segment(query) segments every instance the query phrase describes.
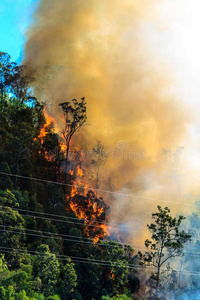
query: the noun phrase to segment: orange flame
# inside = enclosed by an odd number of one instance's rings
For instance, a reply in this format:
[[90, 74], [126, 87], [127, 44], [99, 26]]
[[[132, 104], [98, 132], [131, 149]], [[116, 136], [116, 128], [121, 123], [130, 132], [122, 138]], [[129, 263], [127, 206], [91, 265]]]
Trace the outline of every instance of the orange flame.
[[59, 141], [59, 144], [62, 152], [65, 152], [67, 148], [67, 146], [61, 141]]
[[50, 126], [53, 126], [54, 127], [54, 131], [57, 132], [58, 132], [58, 128], [57, 128], [55, 119], [48, 114], [46, 110], [46, 108], [44, 108], [43, 111], [45, 118], [46, 123], [43, 126], [40, 131], [40, 133], [37, 138], [34, 138], [34, 142], [35, 141], [39, 138], [41, 140], [41, 144], [45, 143], [44, 142], [44, 139], [45, 137], [48, 133]]
[[[88, 190], [87, 179], [86, 181], [87, 176], [84, 176], [84, 172], [80, 165], [77, 165], [74, 169], [69, 171], [69, 175], [75, 178], [72, 178], [72, 186], [70, 194], [71, 195], [66, 197], [70, 208], [75, 214], [79, 219], [85, 219], [87, 225], [85, 229], [85, 235], [89, 237], [92, 230], [94, 237], [93, 239], [94, 243], [98, 242], [101, 237], [102, 239], [105, 235], [109, 235], [108, 226], [102, 223], [97, 221], [98, 217], [100, 217], [103, 212], [103, 208], [98, 208], [89, 198], [85, 209], [79, 205], [76, 204], [69, 200], [78, 194], [86, 196]], [[54, 132], [59, 132], [58, 128], [57, 128], [55, 119], [48, 114], [45, 107], [43, 111], [45, 118], [45, 123], [41, 129], [39, 134], [37, 138], [34, 138], [34, 142], [39, 139], [42, 145], [43, 144], [51, 126], [54, 128]], [[59, 145], [62, 152], [66, 152], [66, 145], [59, 139]], [[46, 159], [51, 162], [54, 159], [45, 152], [44, 154]], [[91, 210], [90, 217], [88, 217], [88, 209], [92, 209]], [[78, 150], [76, 147], [75, 149], [77, 152]]]
[[[100, 217], [103, 212], [103, 207], [99, 208], [88, 197], [87, 202], [88, 200], [86, 207], [82, 207], [71, 201], [72, 198], [78, 194], [86, 195], [88, 191], [87, 186], [88, 188], [87, 182], [86, 182], [83, 169], [82, 169], [79, 164], [75, 169], [76, 170], [71, 170], [69, 173], [77, 178], [73, 181], [73, 187], [72, 185], [70, 196], [67, 197], [68, 202], [71, 209], [79, 219], [85, 219], [87, 225], [85, 229], [85, 235], [89, 237], [92, 229], [95, 236], [93, 239], [94, 243], [98, 242], [100, 238], [102, 238], [107, 235], [109, 235], [108, 228], [109, 227], [102, 223], [97, 221], [98, 217]], [[88, 209], [90, 209], [90, 213], [88, 218]], [[98, 233], [96, 232], [99, 231]]]
[[77, 170], [77, 175], [80, 177], [84, 176], [83, 175], [83, 171], [78, 165]]
[[115, 279], [115, 275], [111, 270], [111, 276], [114, 281]]
[[[41, 144], [43, 144], [45, 139], [45, 138], [49, 132], [50, 127], [52, 126], [55, 133], [57, 133], [59, 131], [57, 126], [56, 123], [55, 119], [48, 114], [46, 110], [46, 108], [44, 108], [43, 111], [45, 119], [45, 123], [41, 129], [39, 135], [35, 138], [33, 140], [34, 142], [38, 140], [39, 139]], [[47, 161], [51, 161], [53, 160], [52, 155], [51, 157], [47, 151], [44, 152], [45, 159], [49, 160]], [[41, 153], [41, 151], [38, 152]]]

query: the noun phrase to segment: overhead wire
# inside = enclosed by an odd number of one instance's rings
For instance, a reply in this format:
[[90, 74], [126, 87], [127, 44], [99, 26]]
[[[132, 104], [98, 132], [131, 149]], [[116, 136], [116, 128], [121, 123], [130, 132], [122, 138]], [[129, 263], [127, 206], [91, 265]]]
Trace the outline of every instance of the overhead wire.
[[[84, 241], [71, 239], [72, 238], [62, 238], [62, 240], [71, 242], [87, 244], [98, 245], [105, 247], [109, 247], [113, 248], [123, 246], [119, 243], [116, 245], [100, 243], [96, 242], [98, 243]], [[28, 235], [42, 238], [46, 239], [50, 238], [51, 239], [60, 240], [61, 237], [43, 236], [45, 235], [36, 234], [27, 232], [22, 232], [10, 230], [4, 230], [4, 232], [13, 233], [24, 235], [26, 233], [26, 235]], [[135, 251], [135, 249], [139, 250], [143, 250], [147, 253], [150, 253], [151, 251], [147, 249], [143, 248], [143, 246], [139, 245], [132, 244], [134, 248]], [[185, 251], [185, 254], [188, 256], [193, 256], [199, 254], [200, 252], [199, 253], [195, 253], [191, 251]], [[18, 229], [25, 230], [22, 228], [14, 228], [13, 226], [13, 229]], [[5, 227], [4, 225], [0, 225], [0, 227], [6, 228]], [[76, 238], [76, 236], [72, 236], [70, 237]], [[130, 246], [130, 244], [127, 244], [127, 246]], [[106, 241], [101, 241], [104, 242]]]
[[[63, 218], [64, 220], [57, 219], [53, 219], [47, 218], [45, 219], [59, 221], [64, 222], [66, 218], [67, 220], [67, 223], [71, 223], [68, 219], [72, 219], [78, 221], [86, 221], [94, 223], [92, 224], [87, 224], [84, 226], [92, 226], [96, 227], [95, 223], [97, 223], [97, 225], [101, 224], [110, 226], [110, 225], [114, 224], [117, 225], [126, 227], [125, 228], [125, 229], [117, 227], [117, 226], [116, 227], [117, 230], [127, 230], [127, 228], [136, 228], [132, 226], [122, 225], [119, 223], [101, 222], [95, 220], [89, 219], [84, 219], [80, 218], [80, 219], [76, 217], [71, 217], [59, 215], [46, 213], [23, 209], [13, 206], [7, 206], [18, 211], [28, 212], [31, 213], [35, 213], [40, 215], [44, 215], [54, 217], [54, 216], [56, 217]], [[2, 207], [4, 208], [6, 207], [1, 205], [0, 208]], [[83, 223], [80, 222], [81, 226]], [[115, 228], [115, 226], [114, 227], [111, 228]], [[36, 215], [35, 217], [37, 217]]]
[[[21, 214], [19, 215], [26, 216], [34, 218], [37, 218], [45, 220], [60, 222], [65, 222], [73, 224], [86, 226], [88, 227], [92, 226], [96, 227], [95, 225], [89, 224], [79, 223], [71, 221], [62, 220], [56, 219], [48, 218], [32, 215], [27, 214], [23, 214], [19, 213]], [[2, 212], [6, 214], [15, 214], [15, 212], [13, 211], [9, 211], [1, 210], [0, 208], [0, 212]], [[131, 232], [141, 232], [141, 230], [134, 230]], [[126, 243], [120, 243], [126, 245], [128, 244]], [[6, 206], [7, 207], [4, 206], [4, 209], [5, 208], [10, 208]], [[27, 212], [29, 211], [27, 210], [26, 210]], [[0, 207], [3, 207], [3, 206], [1, 206]], [[197, 240], [199, 239], [194, 239]], [[131, 245], [130, 243], [129, 245]]]
[[[44, 253], [36, 251], [29, 251], [31, 252], [27, 254], [25, 250], [9, 248], [7, 247], [0, 247], [1, 251], [4, 252], [16, 254], [17, 253], [21, 254], [48, 258], [57, 259], [63, 261], [68, 261], [69, 257], [73, 262], [80, 263], [84, 263], [95, 264], [109, 267], [114, 268], [112, 267], [117, 267], [122, 268], [127, 267], [131, 269], [137, 270], [138, 269], [146, 271], [152, 271], [156, 272], [156, 268], [152, 266], [142, 266], [131, 264], [118, 263], [116, 262], [110, 261], [106, 261], [91, 259], [80, 257], [55, 255], [55, 257], [50, 253]], [[199, 271], [193, 272], [195, 271], [188, 271], [175, 269], [171, 269], [171, 271], [175, 271], [178, 273], [190, 275], [199, 276], [200, 272]], [[168, 268], [162, 268], [162, 270], [168, 270]]]
[[3, 175], [21, 178], [25, 179], [32, 180], [49, 183], [56, 184], [62, 186], [62, 185], [71, 187], [75, 187], [79, 189], [88, 190], [94, 190], [98, 192], [114, 194], [124, 196], [149, 200], [151, 200], [168, 203], [176, 204], [180, 205], [184, 205], [192, 207], [196, 207], [200, 208], [200, 205], [190, 204], [192, 203], [179, 202], [167, 200], [160, 199], [149, 197], [141, 196], [133, 194], [128, 194], [115, 191], [110, 191], [106, 190], [96, 189], [92, 187], [88, 187], [71, 184], [58, 182], [42, 179], [26, 176], [18, 175], [10, 173], [4, 172], [0, 172], [1, 175]]

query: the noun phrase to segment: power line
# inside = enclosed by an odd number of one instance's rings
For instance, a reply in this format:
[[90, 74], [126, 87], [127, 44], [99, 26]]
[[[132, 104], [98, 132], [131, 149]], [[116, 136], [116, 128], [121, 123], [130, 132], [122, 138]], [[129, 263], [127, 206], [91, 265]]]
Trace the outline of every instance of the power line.
[[[97, 220], [88, 219], [84, 219], [75, 217], [71, 217], [59, 215], [46, 213], [42, 212], [38, 212], [30, 210], [23, 209], [12, 206], [7, 206], [14, 209], [18, 211], [22, 211], [26, 212], [35, 213], [41, 215], [43, 215], [62, 218], [67, 219], [71, 219], [79, 221], [87, 221], [99, 224], [107, 225], [109, 226], [113, 224], [116, 225], [123, 226], [125, 225], [121, 225], [121, 223], [102, 222], [96, 221]], [[115, 226], [111, 228], [116, 228], [120, 230], [123, 230], [122, 228], [117, 228], [119, 227]], [[130, 226], [124, 226], [127, 228], [134, 228], [136, 227]], [[3, 207], [3, 208], [6, 206], [0, 206], [0, 208]], [[97, 226], [95, 225], [89, 225], [92, 226]], [[63, 221], [59, 219], [59, 221]], [[48, 218], [47, 218], [48, 220], [50, 219]], [[88, 226], [88, 225], [89, 224], [85, 225]], [[81, 222], [80, 224], [82, 224]]]
[[[88, 224], [80, 223], [71, 221], [63, 220], [48, 218], [37, 216], [33, 215], [25, 214], [20, 213], [21, 216], [23, 216], [35, 218], [46, 220], [59, 222], [63, 222], [67, 223], [80, 225], [85, 226], [92, 226], [96, 227], [96, 225]], [[2, 210], [0, 210], [0, 212], [2, 212], [10, 214], [14, 214], [16, 212], [6, 212]]]
[[[68, 223], [73, 224], [84, 226], [91, 227], [98, 227], [97, 225], [99, 225], [98, 222], [95, 226], [94, 224], [90, 224], [84, 223], [65, 220], [56, 219], [41, 217], [42, 216], [32, 215], [20, 213], [20, 215], [27, 217], [37, 218], [40, 219], [52, 221]], [[11, 208], [18, 211], [19, 209], [14, 207], [4, 206], [0, 206], [1, 207], [6, 208]], [[10, 214], [14, 214], [14, 212], [6, 212], [2, 210], [0, 210], [0, 212], [2, 212]], [[126, 231], [126, 229], [120, 228], [115, 228], [119, 231]], [[81, 219], [81, 220], [88, 221], [90, 220], [85, 219]], [[133, 230], [136, 232], [140, 232], [140, 230]], [[29, 212], [29, 210], [25, 210], [28, 212]], [[92, 221], [91, 221], [91, 222], [95, 223]], [[100, 228], [101, 224], [100, 222], [100, 225]], [[38, 212], [33, 212], [36, 213]], [[78, 218], [77, 221], [79, 220]], [[134, 228], [136, 227], [131, 227]], [[103, 222], [102, 224], [104, 224]]]
[[[116, 228], [119, 232], [119, 230], [122, 231], [127, 230], [127, 228], [137, 228], [137, 226], [134, 226], [124, 225], [120, 223], [106, 222], [100, 222], [95, 220], [89, 219], [83, 219], [76, 217], [71, 217], [59, 215], [46, 213], [42, 212], [36, 212], [38, 211], [24, 209], [12, 206], [7, 206], [18, 211], [22, 211], [26, 212], [35, 213], [41, 215], [56, 217], [60, 217], [64, 219], [70, 219], [78, 221], [86, 221], [90, 222], [91, 221], [93, 223], [97, 223], [97, 225], [101, 224], [109, 226], [113, 229], [114, 228]], [[145, 227], [144, 228], [140, 228], [140, 230], [134, 230], [134, 232], [140, 232], [141, 230], [141, 229], [145, 230], [149, 228]], [[1, 205], [0, 204], [0, 209], [1, 207], [5, 208], [5, 206]], [[125, 227], [124, 229], [122, 228], [116, 227], [119, 226]], [[93, 224], [93, 225], [90, 224], [90, 226], [95, 226], [97, 226]], [[109, 225], [118, 225], [116, 226], [111, 226]], [[45, 218], [48, 220], [49, 220], [49, 218]], [[60, 220], [58, 220], [62, 222], [64, 221]], [[86, 226], [89, 226], [87, 223]], [[82, 225], [82, 223], [79, 224]]]
[[24, 230], [27, 231], [39, 233], [46, 234], [50, 234], [61, 237], [75, 237], [79, 239], [83, 239], [92, 240], [92, 238], [89, 238], [71, 235], [65, 235], [57, 233], [55, 233], [48, 231], [35, 230], [24, 228], [14, 227], [7, 225], [0, 225], [0, 227], [6, 228], [7, 226], [10, 229]]
[[[71, 242], [87, 244], [98, 245], [106, 247], [112, 247], [110, 248], [118, 247], [122, 246], [119, 242], [118, 245], [114, 245], [98, 243], [84, 241], [71, 239], [70, 238], [68, 239], [63, 238], [62, 240]], [[60, 237], [44, 236], [38, 234], [28, 233], [26, 231], [26, 235], [35, 236], [35, 237], [55, 239], [60, 240]], [[136, 249], [143, 250], [150, 253], [151, 251], [145, 248], [141, 248], [144, 247], [140, 245], [129, 244], [129, 246], [131, 245], [134, 247], [134, 251]], [[200, 253], [195, 253], [191, 251], [187, 251], [186, 249], [185, 254], [188, 256], [198, 256], [196, 255]], [[14, 233], [24, 235], [24, 232], [15, 231], [9, 230], [5, 230], [5, 232]], [[6, 226], [0, 225], [0, 227], [4, 227]], [[101, 242], [110, 242], [108, 241], [104, 241], [104, 240]], [[75, 236], [70, 236], [75, 238], [77, 237]], [[22, 230], [23, 230], [23, 228], [19, 228]], [[7, 225], [6, 227], [8, 227]], [[13, 229], [15, 229], [14, 227]]]
[[[0, 248], [2, 252], [6, 252], [16, 254], [16, 252], [20, 254], [29, 255], [33, 256], [50, 258], [65, 261], [69, 258], [74, 262], [78, 263], [82, 263], [95, 264], [109, 267], [114, 268], [112, 267], [117, 267], [122, 268], [127, 267], [130, 269], [134, 269], [134, 270], [138, 269], [146, 271], [156, 271], [156, 268], [155, 268], [151, 266], [144, 266], [144, 267], [137, 265], [131, 264], [127, 264], [119, 263], [111, 261], [106, 261], [90, 259], [82, 257], [67, 256], [55, 255], [55, 257], [52, 256], [51, 253], [45, 253], [34, 251], [28, 251], [31, 253], [28, 253], [24, 250], [4, 247], [0, 247]], [[199, 276], [200, 274], [199, 270], [195, 272], [193, 271], [184, 271], [176, 269], [172, 269], [171, 271], [175, 271], [178, 273], [190, 275]], [[162, 270], [169, 270], [166, 268], [162, 268]], [[11, 250], [6, 250], [9, 249]]]
[[[121, 193], [117, 192], [106, 191], [97, 189], [93, 189], [101, 192], [111, 193], [114, 194], [118, 194], [126, 196], [132, 196], [137, 198], [141, 198], [151, 200], [166, 202], [185, 205], [190, 206], [196, 207], [200, 207], [199, 205], [193, 205], [185, 203], [174, 202], [172, 201], [162, 200], [151, 198], [139, 196], [128, 194]], [[57, 184], [62, 185], [66, 185], [79, 188], [86, 189], [90, 190], [91, 188], [84, 187], [73, 185], [61, 183], [39, 179], [23, 176], [17, 175], [17, 177], [19, 177], [27, 179], [31, 179], [45, 182]], [[48, 214], [31, 211], [28, 212], [43, 214], [53, 216], [57, 216], [68, 219], [75, 219], [77, 218], [67, 217], [66, 217], [58, 215]], [[0, 172], [0, 174], [5, 175], [11, 176], [15, 176], [16, 178], [16, 175], [2, 172]], [[94, 223], [99, 223], [105, 224], [105, 223], [96, 221], [91, 220], [79, 219], [82, 220], [87, 221], [91, 221]], [[60, 220], [46, 218], [47, 220], [60, 221], [62, 220]], [[81, 225], [85, 225], [80, 223], [70, 222], [68, 221], [68, 223], [78, 224]], [[41, 217], [36, 216], [24, 215], [27, 216], [41, 218]], [[86, 225], [84, 226], [96, 226], [94, 225], [84, 224]], [[197, 275], [197, 273], [200, 273], [200, 272], [194, 272], [193, 274]], [[117, 223], [107, 223], [106, 224], [119, 224]], [[19, 209], [18, 210], [24, 211], [26, 210]], [[85, 242], [83, 241], [79, 241], [83, 243]], [[72, 258], [75, 259], [80, 259], [78, 258]], [[78, 241], [70, 240], [76, 242]], [[13, 231], [9, 231], [7, 232], [11, 232]], [[186, 273], [190, 273], [192, 272], [188, 272]], [[15, 208], [16, 210], [18, 209], [16, 208]]]
[[[106, 261], [97, 259], [93, 259], [89, 258], [72, 256], [59, 255], [55, 255], [55, 258], [62, 259], [66, 260], [66, 259], [70, 258], [71, 259], [76, 259], [77, 261], [81, 260], [88, 261], [91, 263], [105, 264], [109, 266], [113, 267], [113, 263], [115, 267], [116, 266], [120, 266], [118, 265], [125, 267], [123, 266], [130, 267], [138, 267], [138, 263], [137, 265], [133, 264], [124, 263], [120, 263], [112, 261]], [[27, 251], [22, 249], [16, 249], [5, 247], [0, 247], [0, 249], [7, 249], [12, 250], [19, 251], [28, 255], [29, 254], [33, 253], [34, 254], [44, 256], [46, 257], [47, 256], [50, 258], [54, 258], [51, 253], [44, 253], [36, 251], [29, 251], [27, 254]], [[143, 266], [145, 267], [139, 266], [143, 269], [150, 268], [155, 269], [151, 266]]]
[[72, 187], [74, 187], [85, 190], [94, 190], [98, 192], [114, 194], [124, 196], [137, 198], [156, 201], [167, 203], [170, 203], [175, 204], [188, 206], [192, 207], [196, 207], [200, 208], [200, 205], [191, 204], [182, 202], [178, 202], [167, 200], [151, 198], [151, 197], [138, 196], [133, 194], [128, 194], [114, 191], [110, 191], [92, 188], [93, 187], [87, 187], [63, 183], [47, 180], [31, 177], [19, 175], [11, 174], [13, 173], [0, 172], [1, 175], [11, 176], [13, 177], [17, 177], [25, 179], [33, 180], [43, 182], [55, 184], [62, 186], [61, 185]]
[[[91, 241], [91, 244], [94, 244], [93, 239], [93, 238], [82, 237], [71, 235], [64, 235], [57, 233], [47, 232], [39, 230], [33, 230], [24, 228], [14, 227], [7, 225], [0, 225], [0, 227], [3, 227], [5, 232], [12, 232], [8, 230], [5, 230], [6, 227], [10, 229], [18, 230], [22, 230], [30, 232], [34, 232], [44, 234], [51, 234], [54, 236], [45, 236], [45, 239], [46, 237], [58, 239], [62, 238], [64, 240], [70, 240], [62, 237], [70, 237], [84, 240], [88, 240]], [[127, 243], [116, 243], [119, 245], [111, 245], [101, 244], [101, 245], [107, 246], [118, 247], [123, 245], [123, 244], [127, 245]], [[103, 242], [107, 242], [107, 240], [100, 240]], [[36, 236], [44, 237], [44, 236], [38, 235]], [[100, 244], [101, 243], [94, 243], [96, 244]], [[32, 235], [34, 235], [33, 233]]]
[[[113, 267], [115, 266], [126, 267], [134, 268], [139, 266], [137, 265], [125, 263], [123, 263], [112, 261], [106, 261], [97, 259], [93, 259], [82, 257], [71, 256], [59, 255], [55, 255], [55, 257], [50, 253], [44, 253], [36, 251], [29, 251], [28, 254], [26, 250], [10, 248], [6, 247], [0, 247], [1, 251], [4, 251], [5, 248], [7, 252], [11, 253], [10, 250], [12, 250], [15, 255], [17, 253], [13, 251], [15, 251], [20, 252], [27, 255], [36, 254], [36, 256], [40, 256], [50, 258], [55, 258], [63, 260], [67, 260], [68, 258], [76, 260], [78, 263], [80, 259], [81, 260], [87, 262], [101, 264]], [[147, 267], [143, 267], [143, 269], [145, 268]]]
[[[116, 246], [103, 244], [96, 242], [98, 243], [83, 241], [79, 240], [69, 239], [62, 238], [62, 240], [67, 241], [69, 241], [79, 243], [89, 244], [96, 245], [100, 245], [110, 247], [121, 247], [118, 245], [114, 245]], [[59, 237], [43, 236], [35, 234], [30, 233], [26, 233], [26, 235], [28, 235], [42, 238], [46, 238], [60, 240], [60, 238]], [[6, 232], [24, 235], [25, 233], [17, 231], [6, 230]]]
[[[76, 225], [91, 226], [96, 227], [96, 225], [92, 224], [82, 224], [84, 223], [70, 221], [64, 220], [53, 219], [36, 216], [34, 214], [34, 216], [26, 214], [27, 215], [22, 214], [21, 215], [30, 217], [43, 219], [53, 221], [65, 222], [69, 223], [78, 224]], [[44, 213], [33, 211], [29, 211], [29, 210], [14, 208], [17, 210], [22, 211], [26, 211], [38, 214], [45, 215], [60, 217], [67, 219], [77, 219], [75, 218], [69, 217], [57, 215]], [[110, 223], [104, 222], [106, 223], [95, 221], [96, 220], [91, 220], [94, 223], [97, 223], [99, 225], [98, 223], [103, 224], [119, 224], [117, 223]], [[90, 221], [90, 220], [80, 219], [77, 220], [84, 221]], [[119, 243], [119, 245], [127, 245], [127, 243]], [[8, 213], [14, 213], [12, 212], [7, 212], [3, 211], [1, 212]], [[122, 228], [118, 228], [118, 230], [123, 230]], [[47, 236], [43, 236], [41, 237], [47, 238]], [[82, 237], [82, 239], [88, 239], [83, 237]], [[134, 244], [130, 244], [128, 245], [133, 245], [134, 247]], [[4, 172], [0, 172], [0, 174], [2, 173]], [[136, 232], [136, 231], [135, 229], [134, 232]], [[29, 177], [28, 177], [29, 179], [31, 178]], [[0, 206], [0, 207], [4, 207], [2, 206]], [[76, 235], [75, 238], [77, 238]], [[156, 200], [158, 199], [153, 199]], [[139, 232], [139, 230], [137, 231], [138, 232]], [[197, 240], [199, 239], [194, 239]], [[75, 240], [70, 240], [73, 241]], [[7, 175], [9, 175], [8, 173]], [[13, 173], [12, 175], [14, 175]], [[131, 226], [130, 228], [132, 228]], [[125, 228], [124, 230], [126, 230]], [[49, 236], [48, 238], [50, 238]], [[139, 249], [141, 249], [140, 247]], [[145, 250], [144, 248], [143, 250]]]
[[[63, 222], [79, 225], [86, 226], [91, 227], [89, 226], [96, 227], [98, 226], [90, 224], [85, 224], [76, 222], [63, 220], [47, 218], [33, 215], [25, 214], [19, 214], [26, 217], [28, 217], [26, 216], [33, 218], [37, 218], [45, 220], [61, 222]], [[0, 210], [0, 212], [2, 212], [6, 214], [15, 214], [15, 212], [14, 211], [10, 211]], [[139, 232], [142, 230], [134, 230], [131, 232]], [[119, 244], [123, 245], [127, 245], [127, 243], [122, 243], [122, 242]], [[5, 208], [9, 208], [11, 207], [0, 206], [1, 207]], [[200, 239], [191, 238], [193, 239], [191, 240], [200, 240]], [[84, 237], [82, 238], [86, 239], [88, 238]], [[128, 243], [130, 245], [134, 245], [129, 243]], [[57, 234], [60, 235], [62, 236], [62, 234]], [[27, 210], [26, 210], [27, 212], [29, 211]]]
[[[98, 226], [90, 224], [86, 224], [70, 221], [62, 220], [47, 218], [38, 216], [26, 214], [19, 214], [26, 217], [29, 216], [27, 217], [37, 218], [45, 220], [55, 221], [59, 222], [63, 222], [79, 225], [86, 226], [91, 227], [89, 226], [96, 227]], [[13, 214], [16, 212], [12, 211], [8, 211], [0, 210], [0, 212], [2, 212], [6, 214]], [[142, 230], [134, 230], [131, 232], [139, 232]], [[127, 245], [127, 243], [122, 243], [122, 242], [118, 244], [124, 245]], [[134, 245], [129, 243], [128, 243], [129, 246]], [[197, 240], [199, 239], [195, 239], [193, 240]], [[2, 206], [0, 206], [0, 207], [4, 207]], [[85, 237], [84, 239], [86, 239]]]
[[[123, 246], [122, 244], [118, 243], [118, 245], [103, 244], [105, 243], [103, 242], [108, 242], [110, 241], [100, 240], [104, 243], [95, 242], [97, 243], [91, 242], [90, 242], [78, 240], [62, 238], [62, 240], [67, 241], [81, 243], [87, 244], [98, 245], [105, 247], [109, 247], [113, 248]], [[58, 237], [47, 236], [36, 234], [30, 233], [17, 231], [9, 230], [5, 230], [5, 232], [13, 233], [18, 234], [24, 235], [26, 233], [26, 235], [28, 235], [42, 238], [60, 240], [60, 238]], [[138, 249], [147, 251], [147, 249], [141, 247], [136, 245], [137, 246], [133, 248], [136, 249]], [[125, 245], [129, 246], [132, 244], [126, 244]], [[76, 236], [71, 236], [74, 237], [76, 238]], [[134, 246], [133, 243], [132, 245]], [[2, 225], [1, 226], [2, 228]]]

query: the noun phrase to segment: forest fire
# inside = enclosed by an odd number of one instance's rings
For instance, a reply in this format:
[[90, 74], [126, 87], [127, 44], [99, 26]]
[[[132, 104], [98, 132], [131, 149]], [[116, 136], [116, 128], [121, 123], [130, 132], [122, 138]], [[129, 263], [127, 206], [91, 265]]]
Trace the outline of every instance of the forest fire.
[[[0, 252], [1, 262], [0, 299], [40, 299], [70, 299], [95, 300], [116, 299], [137, 300], [148, 299], [179, 300], [200, 299], [200, 262], [199, 258], [200, 248], [200, 188], [198, 179], [200, 174], [200, 156], [199, 85], [200, 69], [199, 16], [200, 0], [178, 0], [172, 1], [162, 0], [88, 1], [72, 0], [18, 1], [2, 1], [0, 68], [0, 201], [2, 208], [0, 216]], [[5, 49], [10, 49], [11, 53], [5, 53]], [[23, 18], [18, 17], [23, 10]]]
[[[33, 139], [34, 142], [39, 141], [41, 145], [43, 145], [45, 141], [45, 139], [48, 135], [49, 134], [51, 129], [53, 129], [56, 134], [59, 130], [56, 124], [56, 122], [54, 118], [50, 116], [47, 112], [46, 107], [43, 109], [43, 113], [45, 118], [45, 122], [40, 130], [40, 132], [38, 136]], [[38, 153], [42, 154], [42, 152], [43, 152], [44, 158], [49, 161], [53, 161], [53, 156], [55, 155], [51, 155], [50, 156], [49, 151], [44, 151], [39, 150]]]
[[53, 127], [55, 132], [58, 132], [58, 128], [57, 128], [55, 119], [48, 114], [46, 110], [46, 108], [44, 108], [43, 111], [46, 123], [45, 121], [45, 123], [41, 129], [40, 128], [40, 133], [37, 138], [34, 138], [34, 142], [35, 141], [38, 139], [42, 140], [41, 141], [41, 144], [45, 143], [44, 142], [45, 137], [46, 137], [49, 132], [50, 127]]
[[[86, 224], [84, 231], [84, 235], [88, 237], [92, 237], [95, 244], [101, 238], [107, 235], [109, 235], [108, 228], [104, 223], [108, 207], [100, 196], [98, 199], [93, 191], [89, 190], [88, 186], [87, 177], [84, 169], [81, 164], [77, 164], [68, 171], [68, 179], [71, 185], [71, 190], [67, 193], [66, 197], [67, 203], [67, 209], [71, 210], [79, 219], [84, 219]], [[44, 108], [44, 114], [46, 122], [41, 129], [38, 137], [33, 140], [35, 141], [39, 139], [43, 146], [45, 139], [50, 131], [51, 127], [55, 132], [59, 132], [58, 128], [57, 128], [55, 119], [50, 116]], [[66, 153], [66, 145], [59, 138], [59, 146], [62, 153]], [[53, 156], [49, 155], [48, 151], [45, 151], [44, 156], [46, 160], [51, 161], [55, 159]], [[41, 153], [41, 151], [38, 152]]]
[[82, 168], [78, 164], [77, 167], [69, 172], [70, 175], [76, 177], [73, 181], [73, 185], [69, 196], [67, 196], [67, 201], [71, 210], [72, 210], [79, 219], [84, 219], [86, 224], [84, 231], [85, 236], [92, 237], [94, 242], [98, 242], [99, 239], [105, 237], [103, 236], [109, 235], [108, 230], [108, 226], [102, 222], [105, 220], [106, 212], [108, 208], [104, 202], [102, 198], [97, 198], [94, 192], [88, 189], [88, 185], [85, 179], [84, 172]]
[[[59, 129], [57, 126], [56, 121], [52, 116], [48, 114], [46, 108], [45, 109], [44, 107], [43, 112], [45, 118], [45, 122], [43, 126], [40, 130], [40, 132], [38, 136], [33, 139], [34, 142], [39, 140], [42, 146], [44, 144], [45, 140], [52, 129], [54, 133], [59, 133]], [[44, 154], [45, 159], [49, 161], [53, 161], [55, 158], [55, 153], [50, 154], [48, 151], [45, 151]], [[64, 143], [60, 138], [58, 141], [58, 143], [60, 150], [58, 150], [62, 153], [65, 153], [66, 149], [66, 145]], [[41, 151], [38, 152], [41, 153]]]

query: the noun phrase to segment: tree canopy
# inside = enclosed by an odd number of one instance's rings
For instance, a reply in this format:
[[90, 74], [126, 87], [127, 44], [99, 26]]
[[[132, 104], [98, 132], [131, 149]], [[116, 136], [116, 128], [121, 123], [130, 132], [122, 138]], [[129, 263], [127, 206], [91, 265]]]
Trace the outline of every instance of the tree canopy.
[[[158, 207], [158, 212], [152, 215], [154, 222], [147, 226], [152, 235], [145, 243], [148, 253], [137, 255], [132, 247], [123, 243], [112, 234], [112, 227], [119, 226], [110, 222], [110, 208], [107, 201], [98, 193], [87, 187], [79, 190], [77, 186], [76, 192], [72, 194], [72, 189], [75, 185], [76, 175], [70, 174], [69, 151], [74, 134], [79, 134], [87, 119], [85, 98], [60, 103], [64, 117], [64, 128], [61, 136], [55, 131], [53, 118], [48, 115], [46, 105], [34, 96], [31, 86], [37, 73], [32, 74], [28, 65], [17, 65], [7, 53], [0, 52], [0, 300], [70, 300], [143, 299], [144, 294], [144, 278], [142, 273], [146, 266], [153, 266], [157, 272], [156, 283], [160, 282], [160, 271], [164, 264], [173, 258], [182, 255], [184, 245], [191, 237], [181, 227], [184, 217], [171, 218], [169, 208]], [[105, 164], [106, 157], [103, 145], [99, 140], [93, 150], [93, 160], [87, 162], [89, 172], [95, 168], [95, 186], [97, 190], [101, 183], [100, 176], [101, 166]], [[75, 161], [75, 166], [81, 166], [80, 162]], [[64, 147], [65, 157], [61, 155]]]

